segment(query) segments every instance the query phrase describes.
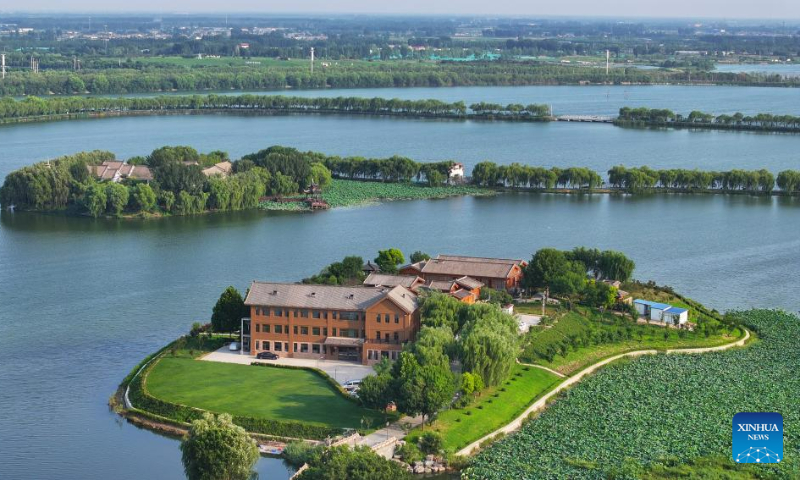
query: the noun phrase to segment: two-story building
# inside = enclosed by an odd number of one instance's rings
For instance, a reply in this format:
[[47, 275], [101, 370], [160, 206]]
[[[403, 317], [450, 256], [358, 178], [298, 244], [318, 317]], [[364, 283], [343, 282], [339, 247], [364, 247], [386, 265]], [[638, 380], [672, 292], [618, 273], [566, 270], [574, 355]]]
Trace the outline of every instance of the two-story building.
[[249, 337], [242, 337], [242, 344], [251, 355], [268, 350], [282, 357], [358, 361], [364, 364], [372, 364], [385, 357], [395, 360], [405, 343], [414, 340], [420, 327], [420, 316], [416, 294], [404, 286], [382, 287], [335, 286], [260, 282], [252, 282], [245, 303], [250, 311], [250, 319], [243, 319], [243, 331], [249, 331]]

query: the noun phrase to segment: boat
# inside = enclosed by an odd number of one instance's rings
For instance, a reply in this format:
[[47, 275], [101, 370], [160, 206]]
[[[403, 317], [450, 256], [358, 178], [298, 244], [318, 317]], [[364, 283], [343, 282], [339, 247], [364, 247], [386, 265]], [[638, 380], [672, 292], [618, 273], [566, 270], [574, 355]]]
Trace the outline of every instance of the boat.
[[272, 455], [278, 456], [282, 454], [286, 445], [285, 443], [270, 441], [258, 444], [258, 449], [261, 454]]

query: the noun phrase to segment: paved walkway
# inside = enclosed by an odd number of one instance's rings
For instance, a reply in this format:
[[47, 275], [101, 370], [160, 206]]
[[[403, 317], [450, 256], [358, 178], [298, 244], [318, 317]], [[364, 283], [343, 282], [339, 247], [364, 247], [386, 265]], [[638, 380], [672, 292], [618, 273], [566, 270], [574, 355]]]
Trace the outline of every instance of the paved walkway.
[[541, 365], [525, 363], [517, 361], [518, 364], [531, 367], [542, 369], [562, 378], [567, 378], [567, 375], [561, 373], [557, 371]]
[[285, 365], [310, 368], [316, 368], [323, 371], [331, 377], [341, 384], [349, 380], [359, 380], [366, 376], [374, 373], [373, 369], [369, 366], [362, 365], [357, 363], [340, 361], [290, 358], [280, 358], [276, 360], [258, 360], [253, 356], [241, 353], [237, 351], [231, 351], [225, 346], [202, 357], [201, 360], [248, 365], [254, 362], [270, 364]]
[[[583, 377], [592, 373], [597, 369], [621, 358], [657, 354], [658, 350], [641, 350], [616, 355], [596, 363], [588, 367], [564, 381], [553, 390], [532, 404], [519, 416], [508, 424], [495, 431], [488, 434], [457, 452], [457, 455], [468, 456], [478, 450], [481, 443], [494, 437], [501, 432], [507, 434], [518, 430], [530, 414], [546, 407], [549, 400], [564, 390], [580, 381]], [[751, 336], [746, 328], [744, 338], [731, 343], [715, 347], [710, 347], [666, 350], [668, 354], [675, 353], [701, 353], [724, 350], [734, 347], [743, 346]]]
[[[363, 445], [372, 447], [393, 437], [399, 440], [406, 436], [406, 432], [422, 424], [423, 418], [421, 415], [416, 417], [410, 417], [406, 416], [386, 427], [386, 426], [364, 437], [359, 441], [359, 445]], [[409, 425], [405, 430], [400, 426], [405, 424]]]

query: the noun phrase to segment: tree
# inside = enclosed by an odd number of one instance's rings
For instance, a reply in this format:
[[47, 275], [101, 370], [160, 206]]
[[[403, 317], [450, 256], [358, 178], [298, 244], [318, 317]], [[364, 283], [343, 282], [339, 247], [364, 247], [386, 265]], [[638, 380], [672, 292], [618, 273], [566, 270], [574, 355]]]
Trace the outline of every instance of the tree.
[[404, 254], [398, 248], [391, 248], [384, 250], [379, 250], [378, 255], [374, 260], [383, 272], [388, 273], [396, 273], [398, 270], [397, 266], [405, 262]]
[[103, 214], [106, 210], [107, 206], [107, 200], [106, 189], [104, 185], [98, 183], [94, 183], [88, 187], [84, 195], [83, 202], [84, 205], [92, 216], [96, 218]]
[[437, 432], [429, 431], [422, 434], [419, 439], [419, 448], [423, 453], [430, 454], [436, 454], [440, 453], [443, 447], [443, 441], [441, 435]]
[[421, 414], [428, 419], [451, 400], [454, 392], [454, 379], [449, 367], [449, 359], [442, 353], [436, 354], [431, 348], [424, 353], [426, 361], [424, 365], [420, 363], [415, 355], [407, 351], [401, 352], [393, 371], [398, 406], [402, 412], [412, 415]]
[[145, 212], [150, 212], [154, 210], [156, 205], [156, 195], [152, 188], [148, 185], [143, 183], [136, 186], [133, 190], [133, 198], [139, 210]]
[[363, 378], [359, 387], [358, 396], [361, 401], [366, 407], [376, 409], [384, 409], [387, 405], [394, 397], [392, 376], [388, 373], [382, 373], [377, 375], [370, 375]]
[[449, 327], [454, 334], [459, 331], [463, 322], [463, 316], [468, 306], [464, 303], [459, 301], [453, 297], [439, 292], [432, 292], [427, 296], [422, 298], [420, 313], [422, 326], [439, 327], [444, 326]]
[[518, 352], [518, 324], [512, 316], [501, 311], [497, 306], [489, 304], [477, 304], [470, 306], [467, 312], [465, 324], [460, 333], [460, 357], [465, 371], [476, 373], [480, 376], [487, 386], [497, 385], [507, 378], [515, 362]]
[[412, 477], [399, 463], [388, 460], [376, 454], [368, 447], [360, 446], [353, 449], [347, 446], [341, 446], [328, 449], [322, 454], [312, 458], [307, 469], [298, 476], [297, 480], [325, 480], [336, 479], [359, 480], [408, 480]]
[[480, 293], [480, 300], [495, 304], [502, 305], [508, 304], [513, 302], [513, 297], [507, 292], [503, 290], [497, 290], [487, 287], [482, 287]]
[[109, 213], [119, 216], [127, 204], [129, 199], [129, 192], [127, 186], [117, 183], [111, 182], [106, 185], [107, 207]]
[[332, 177], [331, 172], [326, 166], [321, 163], [312, 163], [310, 169], [311, 183], [317, 184], [320, 188], [324, 188], [331, 184]]
[[410, 262], [413, 263], [417, 263], [425, 260], [429, 260], [431, 257], [427, 254], [421, 251], [416, 251], [411, 254], [410, 258]]
[[621, 252], [609, 250], [607, 250], [600, 253], [597, 259], [597, 268], [601, 278], [616, 280], [623, 282], [630, 280], [635, 267], [635, 263]]
[[244, 304], [244, 301], [241, 295], [232, 285], [226, 288], [213, 308], [211, 321], [214, 331], [219, 332], [232, 332], [237, 330], [241, 324], [241, 318], [247, 315], [247, 310]]
[[617, 289], [614, 287], [605, 283], [592, 280], [586, 283], [583, 293], [584, 298], [584, 302], [588, 305], [599, 308], [608, 308], [612, 306], [616, 303]]
[[250, 478], [252, 474], [252, 469], [259, 457], [258, 449], [255, 442], [242, 427], [233, 424], [231, 416], [226, 414], [215, 416], [205, 412], [202, 418], [193, 422], [181, 445], [182, 459], [186, 476], [190, 480], [245, 480]]

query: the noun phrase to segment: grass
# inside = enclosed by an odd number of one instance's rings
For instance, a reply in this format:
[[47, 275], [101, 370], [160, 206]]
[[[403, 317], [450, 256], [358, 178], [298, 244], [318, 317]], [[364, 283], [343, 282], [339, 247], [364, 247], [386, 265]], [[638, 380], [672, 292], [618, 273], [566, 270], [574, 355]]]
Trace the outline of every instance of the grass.
[[313, 372], [295, 369], [271, 368], [196, 360], [186, 356], [166, 356], [154, 367], [147, 379], [147, 389], [151, 395], [165, 401], [203, 409], [217, 413], [229, 413], [233, 415], [279, 420], [292, 420], [339, 428], [361, 428], [361, 418], [372, 418], [372, 424], [379, 424], [385, 420], [385, 415], [379, 412], [364, 409], [345, 398]]
[[[651, 349], [663, 350], [677, 348], [711, 347], [728, 343], [742, 337], [743, 333], [740, 329], [729, 332], [724, 329], [707, 337], [701, 333], [685, 332], [682, 338], [677, 330], [651, 325], [634, 324], [630, 321], [608, 314], [603, 316], [585, 311], [574, 311], [565, 314], [552, 328], [532, 327], [525, 340], [525, 347], [520, 359], [525, 362], [539, 364], [555, 370], [566, 375], [570, 375], [604, 358], [632, 350]], [[555, 351], [551, 359], [546, 355], [549, 349]], [[668, 332], [668, 338], [664, 338], [664, 332]]]
[[[442, 434], [444, 448], [458, 450], [505, 425], [517, 417], [531, 404], [558, 384], [561, 379], [557, 376], [539, 368], [515, 365], [509, 379], [501, 385], [487, 389], [472, 403], [464, 409], [453, 409], [440, 412], [431, 427], [425, 427], [425, 431], [431, 429]], [[408, 437], [413, 441], [424, 431], [416, 429]]]

